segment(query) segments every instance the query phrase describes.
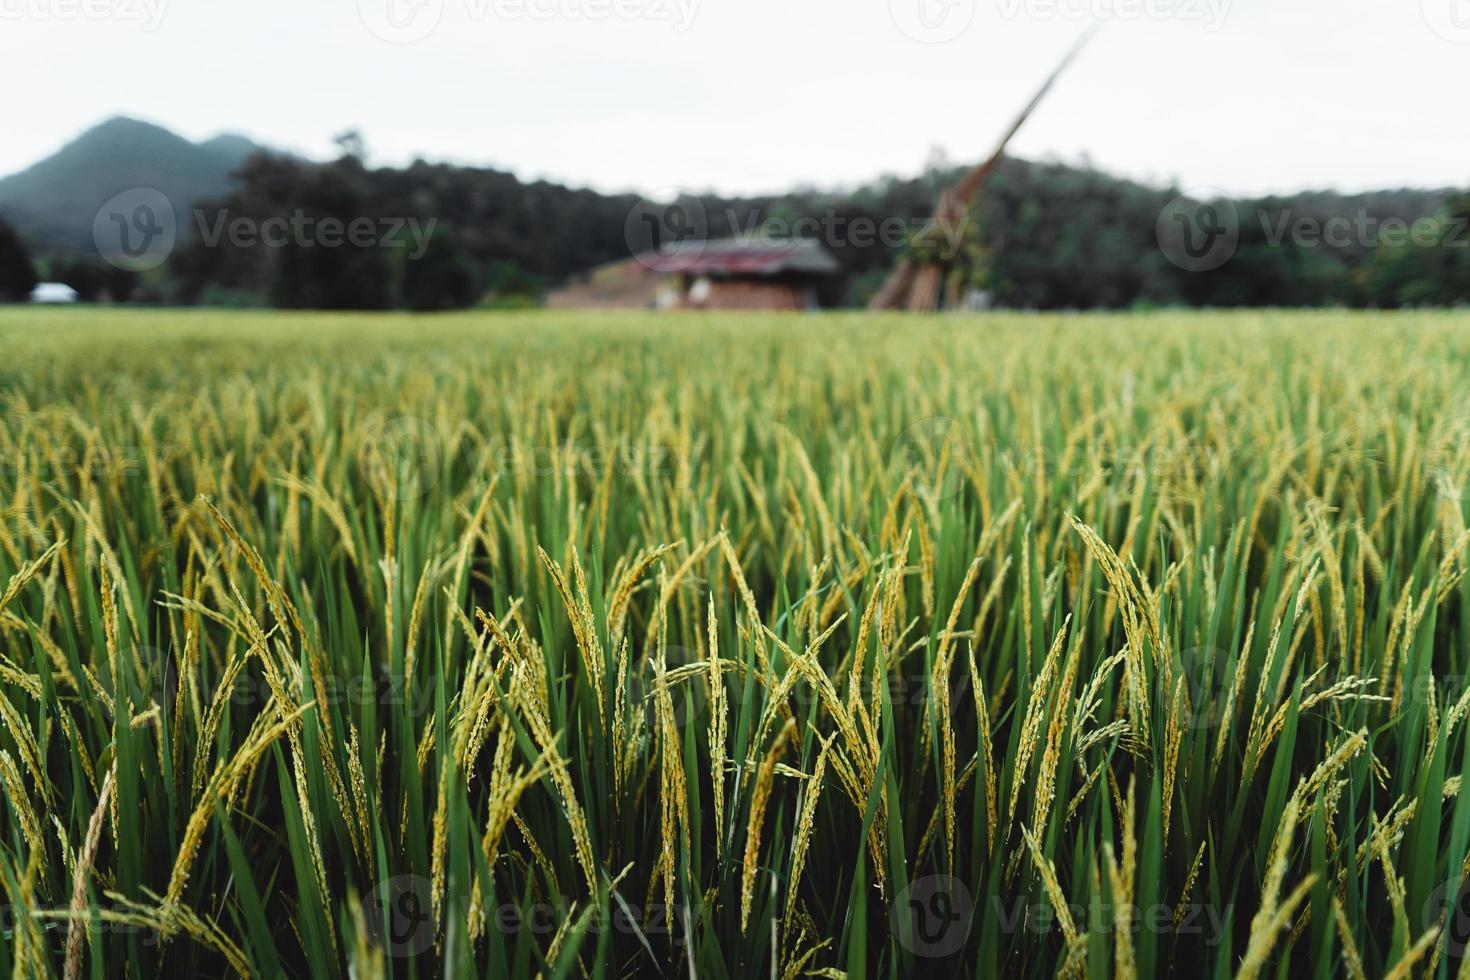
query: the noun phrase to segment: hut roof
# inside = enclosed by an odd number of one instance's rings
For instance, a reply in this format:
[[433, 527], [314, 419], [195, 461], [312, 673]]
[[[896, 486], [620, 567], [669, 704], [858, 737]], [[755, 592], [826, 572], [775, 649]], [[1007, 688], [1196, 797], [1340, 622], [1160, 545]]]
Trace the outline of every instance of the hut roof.
[[640, 263], [657, 272], [720, 276], [770, 276], [793, 273], [818, 276], [835, 275], [841, 271], [840, 265], [821, 243], [812, 239], [782, 239], [759, 237], [736, 237], [716, 240], [693, 240], [670, 244], [637, 257]]

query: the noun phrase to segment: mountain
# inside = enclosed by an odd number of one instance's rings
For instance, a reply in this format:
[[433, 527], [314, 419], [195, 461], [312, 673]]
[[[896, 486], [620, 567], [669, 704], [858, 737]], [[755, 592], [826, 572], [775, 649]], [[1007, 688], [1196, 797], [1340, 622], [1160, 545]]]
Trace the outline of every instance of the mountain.
[[153, 188], [165, 194], [181, 217], [195, 201], [228, 193], [234, 185], [230, 175], [261, 147], [241, 135], [227, 134], [196, 144], [154, 124], [118, 116], [89, 130], [51, 156], [14, 175], [0, 179], [0, 214], [9, 219], [35, 251], [68, 250], [95, 252], [91, 229], [97, 212], [115, 194], [136, 188]]

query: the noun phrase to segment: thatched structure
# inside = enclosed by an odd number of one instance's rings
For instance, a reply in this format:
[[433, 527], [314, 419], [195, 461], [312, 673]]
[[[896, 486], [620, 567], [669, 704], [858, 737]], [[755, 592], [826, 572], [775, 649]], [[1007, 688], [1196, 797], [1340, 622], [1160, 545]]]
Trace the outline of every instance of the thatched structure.
[[[934, 241], [938, 235], [949, 241], [962, 225], [986, 184], [1003, 158], [1008, 145], [1095, 32], [1090, 30], [1066, 56], [1008, 130], [991, 156], [968, 172], [957, 184], [941, 193], [933, 216], [915, 240]], [[869, 304], [869, 310], [907, 310], [915, 312], [930, 312], [938, 309], [946, 272], [945, 261], [928, 255], [904, 257]]]

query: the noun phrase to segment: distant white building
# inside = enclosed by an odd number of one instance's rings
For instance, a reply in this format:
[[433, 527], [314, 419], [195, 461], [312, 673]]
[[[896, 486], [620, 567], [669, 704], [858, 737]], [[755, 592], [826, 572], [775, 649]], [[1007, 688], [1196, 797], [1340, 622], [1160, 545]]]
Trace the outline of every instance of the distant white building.
[[32, 303], [51, 304], [69, 304], [77, 302], [78, 294], [76, 290], [64, 283], [39, 283], [29, 296]]

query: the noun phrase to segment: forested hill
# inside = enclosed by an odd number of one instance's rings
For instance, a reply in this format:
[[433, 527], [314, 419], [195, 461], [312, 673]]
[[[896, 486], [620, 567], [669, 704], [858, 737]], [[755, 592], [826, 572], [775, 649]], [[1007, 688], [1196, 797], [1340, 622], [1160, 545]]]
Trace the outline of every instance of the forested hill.
[[[1122, 308], [1141, 304], [1236, 305], [1397, 305], [1470, 299], [1470, 250], [1379, 248], [1379, 227], [1388, 218], [1408, 224], [1444, 215], [1457, 199], [1451, 190], [1401, 190], [1359, 195], [1317, 193], [1234, 203], [1239, 244], [1229, 263], [1206, 273], [1175, 265], [1159, 246], [1160, 216], [1181, 190], [1150, 187], [1074, 166], [1007, 159], [989, 186], [962, 246], [983, 285], [1002, 305], [1033, 308]], [[561, 284], [600, 264], [624, 260], [645, 245], [631, 219], [641, 205], [634, 195], [606, 195], [545, 182], [525, 183], [504, 172], [419, 163], [405, 169], [368, 169], [351, 157], [327, 166], [260, 156], [244, 169], [240, 191], [206, 208], [260, 217], [300, 209], [319, 214], [408, 216], [438, 223], [428, 256], [392, 270], [392, 255], [338, 256], [378, 267], [328, 273], [346, 292], [299, 279], [280, 255], [192, 244], [173, 265], [181, 298], [196, 299], [217, 288], [263, 296], [280, 305], [460, 305], [492, 292], [532, 291]], [[934, 171], [914, 179], [887, 179], [845, 192], [802, 191], [769, 198], [692, 197], [685, 202], [698, 234], [719, 237], [766, 228], [818, 237], [834, 252], [847, 274], [828, 301], [855, 306], [871, 295], [958, 172]], [[1444, 259], [1458, 262], [1458, 293], [1446, 296]], [[1302, 235], [1337, 219], [1347, 236]]]
[[[179, 246], [165, 265], [148, 273], [129, 296], [174, 302], [266, 303], [294, 307], [439, 308], [474, 304], [489, 294], [530, 297], [641, 249], [636, 195], [610, 195], [487, 169], [418, 162], [404, 168], [371, 168], [351, 154], [329, 164], [262, 151], [237, 137], [196, 145], [156, 127], [125, 120], [103, 124], [48, 161], [0, 182], [0, 217], [11, 218], [50, 274], [76, 270], [89, 249], [96, 194], [129, 186], [164, 187], [179, 213]], [[966, 286], [984, 288], [1002, 306], [1048, 309], [1164, 305], [1401, 305], [1470, 301], [1470, 248], [1441, 247], [1468, 206], [1453, 190], [1397, 190], [1357, 195], [1315, 193], [1233, 202], [1239, 240], [1228, 262], [1206, 273], [1179, 267], [1159, 244], [1160, 217], [1182, 191], [1122, 180], [1092, 168], [1008, 158], [987, 188], [964, 239], [948, 243], [960, 250]], [[859, 305], [871, 295], [932, 209], [938, 192], [959, 177], [959, 168], [933, 168], [915, 179], [885, 178], [859, 188], [746, 199], [701, 194], [686, 201], [698, 234], [716, 237], [761, 229], [797, 231], [825, 242], [847, 273], [825, 298], [831, 303]], [[429, 232], [422, 255], [408, 262], [405, 249], [235, 246], [205, 233], [221, 218], [292, 216], [374, 219], [383, 229], [411, 219]], [[1439, 217], [1436, 243], [1382, 241], [1385, 218], [1410, 223]], [[1346, 235], [1321, 233], [1334, 218]]]
[[180, 213], [196, 200], [230, 192], [233, 173], [260, 147], [242, 136], [226, 134], [196, 144], [158, 125], [119, 116], [93, 127], [49, 157], [16, 174], [0, 179], [0, 214], [10, 221], [36, 250], [92, 250], [93, 221], [99, 208], [116, 194], [143, 186], [160, 191]]

